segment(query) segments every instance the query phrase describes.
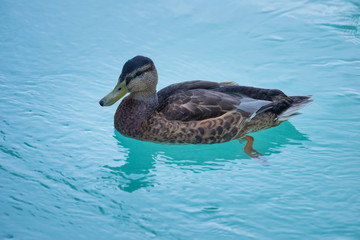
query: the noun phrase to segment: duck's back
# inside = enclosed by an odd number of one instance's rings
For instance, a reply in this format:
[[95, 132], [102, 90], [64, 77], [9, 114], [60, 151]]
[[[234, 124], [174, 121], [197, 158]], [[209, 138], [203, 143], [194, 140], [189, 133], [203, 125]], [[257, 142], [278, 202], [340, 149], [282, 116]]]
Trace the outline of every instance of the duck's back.
[[[218, 117], [230, 111], [237, 111], [245, 117], [249, 119], [262, 112], [269, 111], [278, 114], [291, 105], [292, 100], [279, 90], [264, 89], [240, 86], [229, 82], [219, 83], [204, 81], [191, 81], [172, 85], [163, 89], [158, 93], [159, 105], [156, 110], [164, 115], [168, 120], [191, 121], [195, 121]], [[270, 96], [275, 94], [277, 98]]]

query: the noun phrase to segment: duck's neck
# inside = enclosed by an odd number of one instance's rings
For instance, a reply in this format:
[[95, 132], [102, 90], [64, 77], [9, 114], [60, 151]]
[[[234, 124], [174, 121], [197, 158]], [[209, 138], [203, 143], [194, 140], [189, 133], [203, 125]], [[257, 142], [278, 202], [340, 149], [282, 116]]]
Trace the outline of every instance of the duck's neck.
[[129, 97], [133, 99], [138, 101], [143, 102], [150, 108], [151, 108], [155, 109], [158, 104], [158, 97], [155, 89], [153, 92], [145, 92], [131, 93]]
[[130, 137], [134, 137], [141, 138], [142, 133], [141, 128], [145, 126], [142, 124], [148, 119], [158, 105], [158, 99], [156, 91], [151, 94], [151, 95], [135, 93], [132, 93], [124, 99], [119, 106], [115, 114], [114, 119], [114, 124], [116, 129], [122, 134]]

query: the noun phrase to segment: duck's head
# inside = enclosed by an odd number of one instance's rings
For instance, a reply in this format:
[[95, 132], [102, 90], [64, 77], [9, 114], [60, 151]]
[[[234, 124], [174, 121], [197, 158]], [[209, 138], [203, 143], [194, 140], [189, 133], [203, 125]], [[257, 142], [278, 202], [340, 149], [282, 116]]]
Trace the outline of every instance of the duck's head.
[[127, 93], [131, 93], [135, 96], [139, 96], [145, 98], [151, 96], [156, 93], [156, 87], [158, 78], [156, 69], [152, 60], [149, 58], [142, 56], [136, 56], [125, 63], [122, 70], [121, 74], [118, 79], [118, 83], [112, 91], [99, 101], [100, 106], [109, 106], [113, 104], [120, 99]]

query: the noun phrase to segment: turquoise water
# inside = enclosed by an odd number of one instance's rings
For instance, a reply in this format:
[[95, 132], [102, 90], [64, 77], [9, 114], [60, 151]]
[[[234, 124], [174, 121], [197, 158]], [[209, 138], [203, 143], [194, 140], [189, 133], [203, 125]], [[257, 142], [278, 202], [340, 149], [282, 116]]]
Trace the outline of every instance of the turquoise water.
[[[356, 1], [324, 0], [294, 1], [210, 1], [200, 0], [187, 3], [173, 0], [145, 1], [20, 1], [0, 0], [0, 239], [360, 239], [360, 159], [359, 155], [360, 119], [360, 3]], [[216, 81], [234, 81], [242, 85], [281, 89], [289, 95], [312, 94], [316, 101], [302, 110], [302, 114], [275, 128], [252, 134], [255, 139], [254, 147], [270, 161], [267, 166], [248, 157], [243, 151], [244, 144], [235, 141], [222, 144], [174, 146], [143, 142], [121, 136], [114, 130], [112, 118], [117, 106], [105, 108], [99, 106], [98, 101], [113, 88], [125, 61], [139, 54], [153, 58], [159, 73], [158, 90], [170, 84], [187, 80], [200, 79]]]

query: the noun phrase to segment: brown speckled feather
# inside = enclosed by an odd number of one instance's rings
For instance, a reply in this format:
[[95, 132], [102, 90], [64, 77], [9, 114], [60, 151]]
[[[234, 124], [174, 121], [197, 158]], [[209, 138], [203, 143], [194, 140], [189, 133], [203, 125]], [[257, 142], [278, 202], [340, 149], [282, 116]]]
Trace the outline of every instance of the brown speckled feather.
[[180, 91], [170, 96], [160, 104], [156, 111], [163, 113], [164, 117], [169, 120], [192, 121], [218, 117], [225, 113], [236, 109], [235, 106], [240, 104], [240, 99], [223, 93], [211, 90], [199, 89], [193, 89], [195, 90]]
[[145, 102], [133, 99], [129, 96], [124, 99], [117, 109], [114, 120], [116, 129], [124, 135], [135, 138], [148, 141], [174, 143], [183, 143], [204, 144], [219, 143], [237, 139], [248, 133], [276, 126], [281, 123], [277, 118], [278, 114], [291, 106], [293, 100], [278, 90], [263, 89], [248, 87], [244, 87], [233, 84], [225, 83], [218, 83], [202, 81], [192, 81], [171, 85], [158, 92], [158, 106], [154, 109]]

